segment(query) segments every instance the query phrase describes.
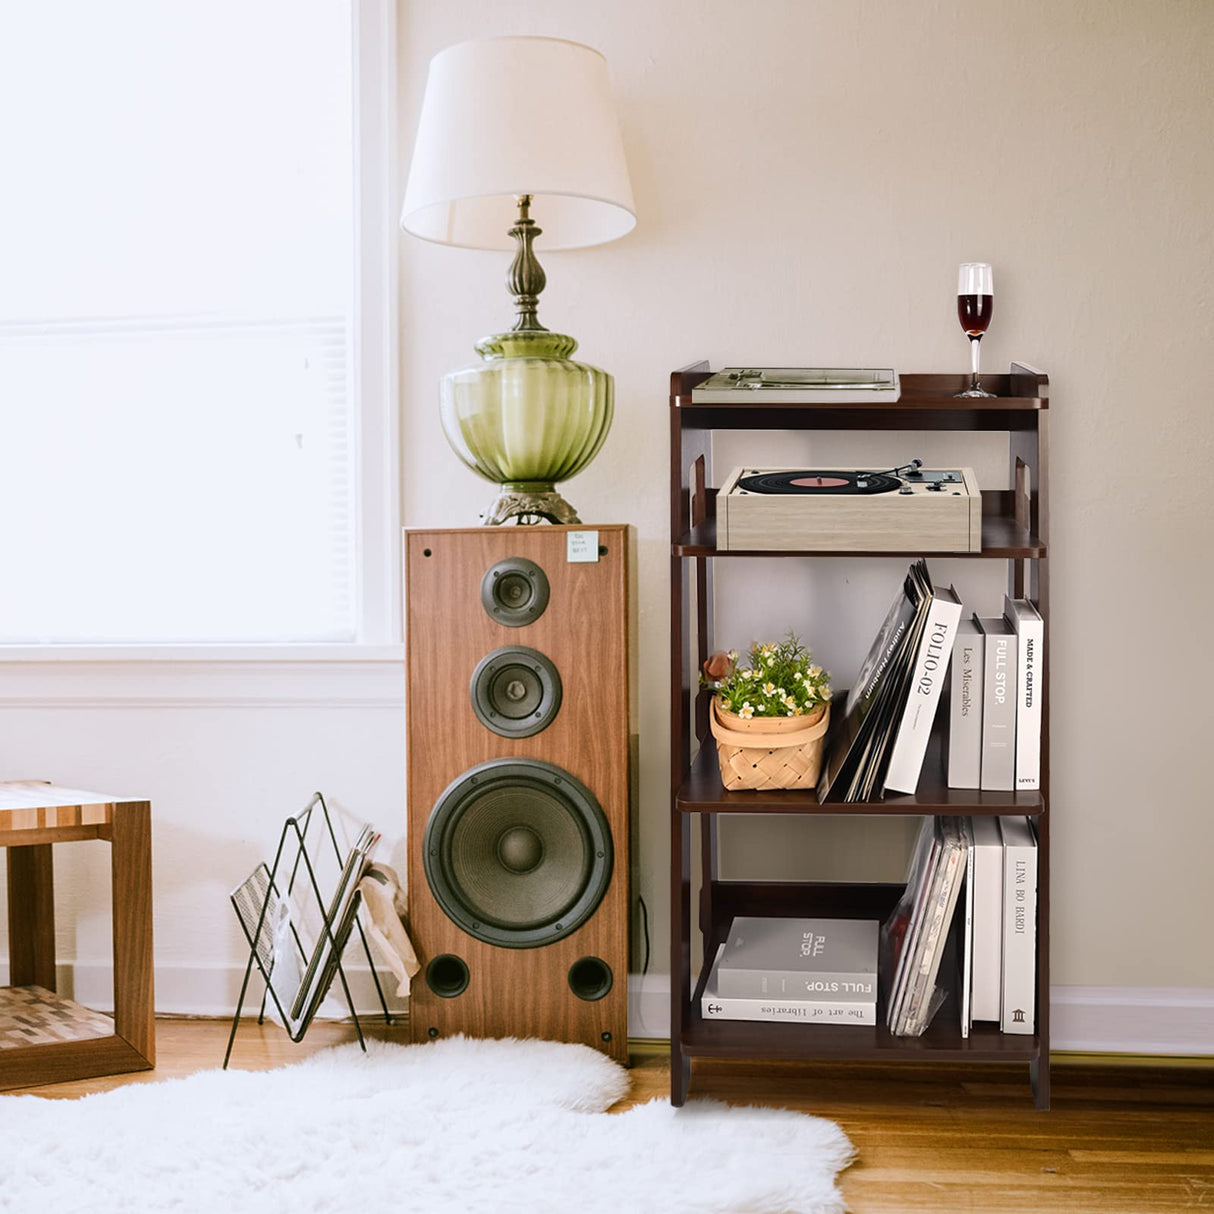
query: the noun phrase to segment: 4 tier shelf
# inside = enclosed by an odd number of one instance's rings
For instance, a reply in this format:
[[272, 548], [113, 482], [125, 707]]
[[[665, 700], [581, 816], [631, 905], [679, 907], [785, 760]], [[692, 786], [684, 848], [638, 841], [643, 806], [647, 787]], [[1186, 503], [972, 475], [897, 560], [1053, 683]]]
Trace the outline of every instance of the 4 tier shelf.
[[[1048, 376], [1015, 362], [1007, 374], [981, 377], [990, 398], [960, 398], [967, 375], [903, 374], [898, 402], [848, 404], [696, 403], [691, 391], [712, 373], [701, 361], [671, 375], [671, 1097], [677, 1107], [687, 1098], [694, 1058], [911, 1060], [944, 1059], [1027, 1063], [1036, 1105], [1049, 1108], [1049, 662], [1047, 465]], [[1041, 788], [1030, 793], [949, 789], [942, 747], [948, 710], [940, 711], [916, 792], [858, 804], [820, 804], [813, 791], [729, 792], [721, 784], [708, 719], [708, 694], [697, 685], [700, 665], [715, 648], [712, 607], [714, 561], [758, 556], [790, 559], [888, 556], [907, 563], [915, 557], [1006, 561], [1009, 594], [1033, 599], [1045, 622]], [[882, 1000], [876, 1026], [704, 1020], [699, 1004], [711, 961], [737, 915], [885, 919], [903, 890], [899, 884], [731, 881], [718, 878], [718, 813], [849, 815], [1030, 815], [1038, 834], [1037, 1006], [1035, 1035], [1004, 1034], [994, 1025], [975, 1023], [969, 1036], [962, 1038], [955, 991], [922, 1038], [895, 1037], [885, 1027]], [[982, 492], [982, 550], [974, 553], [805, 551], [724, 551], [717, 546], [711, 436], [725, 430], [866, 430], [999, 432], [1007, 435], [1009, 489]], [[695, 924], [702, 936], [702, 965], [693, 970], [693, 819], [699, 818], [700, 839]]]

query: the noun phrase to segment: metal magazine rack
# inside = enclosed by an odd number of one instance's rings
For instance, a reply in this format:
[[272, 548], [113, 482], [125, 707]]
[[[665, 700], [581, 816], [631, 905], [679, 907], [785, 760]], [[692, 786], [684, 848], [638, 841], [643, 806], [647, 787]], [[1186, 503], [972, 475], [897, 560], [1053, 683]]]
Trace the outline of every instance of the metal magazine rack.
[[[353, 847], [342, 853], [325, 799], [317, 791], [302, 812], [285, 820], [272, 866], [262, 863], [231, 893], [231, 901], [250, 948], [250, 952], [222, 1066], [227, 1069], [254, 964], [265, 982], [257, 1023], [263, 1024], [270, 998], [292, 1042], [300, 1042], [324, 1000], [335, 976], [339, 978], [359, 1042], [365, 1053], [366, 1045], [340, 958], [353, 928], [357, 928], [387, 1023], [392, 1021], [358, 912], [360, 901], [358, 885], [380, 836], [365, 825]], [[309, 835], [314, 817], [323, 821], [323, 829], [312, 830], [312, 848], [325, 849], [327, 839], [340, 870], [335, 889], [326, 901], [317, 876], [319, 852], [309, 853]], [[280, 876], [289, 868], [284, 895]], [[310, 932], [308, 918], [316, 923]]]

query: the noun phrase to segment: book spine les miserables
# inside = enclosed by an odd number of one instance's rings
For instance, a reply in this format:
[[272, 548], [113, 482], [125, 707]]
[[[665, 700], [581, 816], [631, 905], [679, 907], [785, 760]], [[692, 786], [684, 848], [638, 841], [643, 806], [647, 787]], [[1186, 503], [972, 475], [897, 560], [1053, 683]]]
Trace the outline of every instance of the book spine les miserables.
[[1040, 786], [1042, 705], [1041, 672], [1044, 641], [1044, 621], [1029, 600], [1005, 598], [1005, 616], [1015, 631], [1017, 642], [1017, 670], [1015, 786], [1017, 790], [1037, 790]]
[[784, 1022], [876, 1025], [876, 1002], [772, 1000], [735, 998], [705, 993], [701, 999], [701, 1012], [705, 1019], [742, 1020]]
[[948, 757], [948, 787], [977, 790], [981, 787], [982, 711], [984, 672], [984, 636], [971, 618], [960, 621], [953, 651], [951, 682]]
[[954, 589], [934, 591], [916, 658], [913, 674], [893, 746], [884, 784], [886, 790], [913, 794], [917, 787], [951, 655], [962, 608]]
[[1010, 626], [1001, 617], [978, 619], [985, 638], [981, 773], [981, 788], [985, 790], [1013, 790], [1015, 786], [1016, 670], [1016, 651]]
[[721, 967], [718, 971], [717, 989], [721, 996], [750, 999], [754, 998], [810, 1001], [875, 1002], [877, 993], [876, 973], [814, 973]]
[[1000, 818], [1003, 843], [1003, 938], [1000, 1029], [1006, 1033], [1032, 1035], [1035, 1030], [1037, 855], [1035, 838], [1027, 819], [1023, 817]]

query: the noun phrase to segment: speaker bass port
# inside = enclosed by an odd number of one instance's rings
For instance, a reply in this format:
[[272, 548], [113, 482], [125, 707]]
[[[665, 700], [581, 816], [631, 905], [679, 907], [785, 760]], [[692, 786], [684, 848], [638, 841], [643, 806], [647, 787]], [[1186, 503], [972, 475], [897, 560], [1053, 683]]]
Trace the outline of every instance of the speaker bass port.
[[496, 622], [511, 627], [523, 627], [533, 622], [542, 615], [549, 602], [550, 590], [548, 579], [542, 568], [533, 561], [520, 557], [510, 557], [495, 564], [484, 575], [481, 585], [481, 599], [485, 612]]
[[570, 967], [567, 978], [570, 989], [577, 998], [589, 1002], [597, 1001], [605, 997], [611, 990], [613, 983], [613, 975], [610, 966], [598, 957], [588, 956], [581, 958]]
[[[448, 786], [430, 813], [422, 846], [425, 877], [444, 914], [466, 933], [486, 943], [512, 948], [531, 948], [558, 941], [580, 927], [595, 911], [610, 884], [613, 856], [610, 826], [596, 798], [582, 783], [564, 769], [539, 759], [496, 759], [473, 767]], [[585, 958], [574, 967], [581, 999], [602, 998], [603, 970], [610, 990], [610, 968], [595, 958]]]
[[466, 990], [470, 981], [469, 969], [463, 959], [453, 954], [441, 954], [433, 958], [426, 967], [425, 980], [430, 990], [440, 998], [455, 998]]
[[471, 678], [469, 692], [474, 713], [484, 726], [500, 736], [511, 738], [524, 738], [539, 733], [551, 724], [559, 709], [562, 696], [561, 679], [556, 667], [544, 654], [523, 646], [507, 646], [492, 651], [478, 663]]

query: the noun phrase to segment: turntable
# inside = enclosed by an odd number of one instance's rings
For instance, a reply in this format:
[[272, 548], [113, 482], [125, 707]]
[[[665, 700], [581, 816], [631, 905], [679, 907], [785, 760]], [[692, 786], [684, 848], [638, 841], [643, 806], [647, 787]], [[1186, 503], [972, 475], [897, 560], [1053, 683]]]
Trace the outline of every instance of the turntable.
[[724, 551], [765, 551], [977, 552], [981, 550], [981, 495], [972, 469], [924, 469], [920, 460], [889, 470], [735, 468], [717, 495], [718, 547]]

